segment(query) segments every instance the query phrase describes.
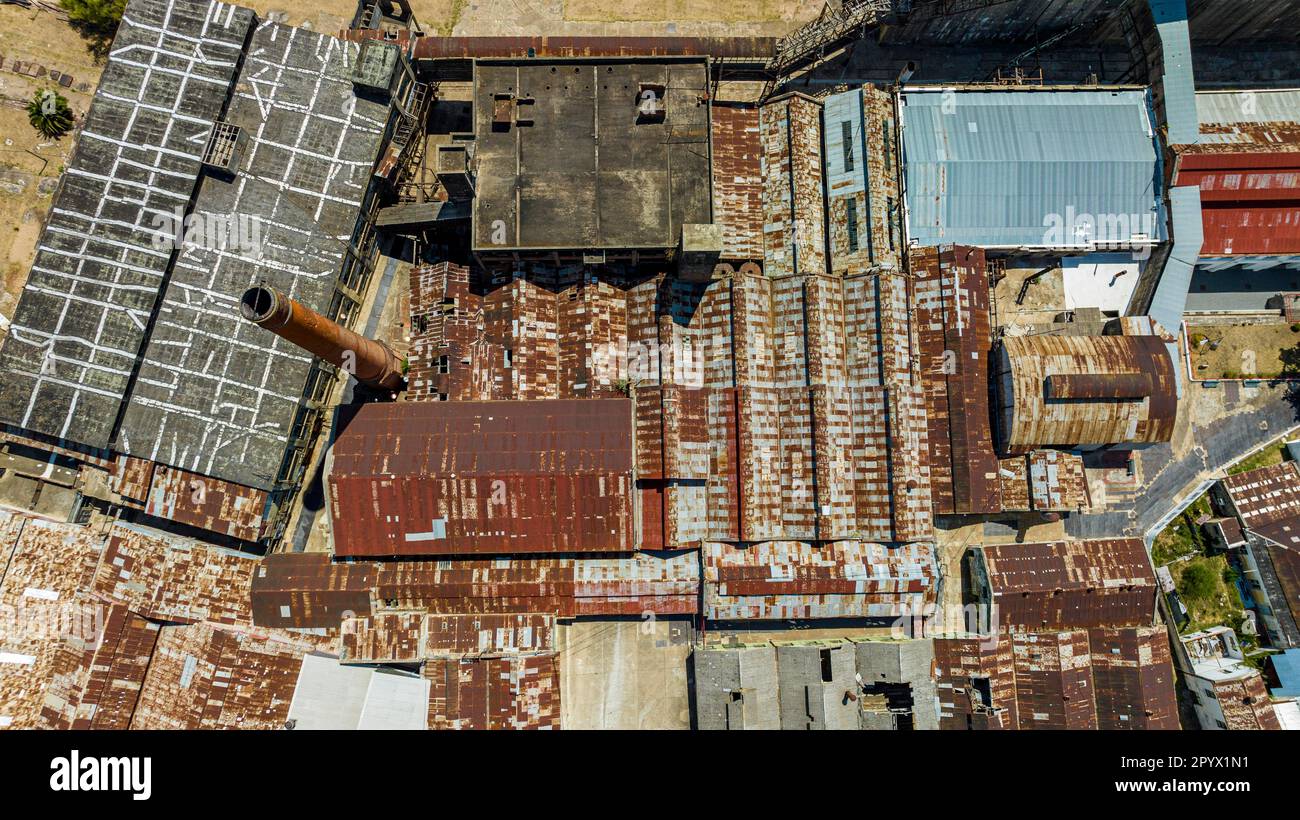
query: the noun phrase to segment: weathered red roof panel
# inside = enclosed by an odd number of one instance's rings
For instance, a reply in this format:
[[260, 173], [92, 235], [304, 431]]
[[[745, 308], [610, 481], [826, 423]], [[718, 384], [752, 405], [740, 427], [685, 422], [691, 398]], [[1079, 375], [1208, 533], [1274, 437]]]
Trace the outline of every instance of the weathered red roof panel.
[[560, 727], [560, 689], [558, 656], [549, 653], [542, 655], [518, 656], [502, 658], [432, 660], [425, 663], [422, 675], [431, 682], [428, 725], [430, 729], [554, 729]]
[[1112, 627], [1150, 625], [1155, 618], [1157, 585], [1142, 539], [1122, 538], [981, 547], [982, 570], [986, 573], [998, 624], [1003, 628], [1030, 632], [1108, 626]]
[[1164, 626], [1129, 628], [1095, 628], [1088, 630], [1093, 670], [1098, 729], [1180, 729], [1168, 632]]
[[342, 556], [628, 551], [632, 550], [632, 411], [626, 398], [520, 402], [441, 402], [364, 405], [336, 440], [331, 484], [335, 553]]
[[1176, 184], [1182, 186], [1195, 185], [1200, 187], [1204, 237], [1200, 256], [1251, 255], [1280, 255], [1300, 252], [1300, 151], [1277, 152], [1201, 153], [1199, 146], [1196, 153], [1185, 153], [1180, 156]]

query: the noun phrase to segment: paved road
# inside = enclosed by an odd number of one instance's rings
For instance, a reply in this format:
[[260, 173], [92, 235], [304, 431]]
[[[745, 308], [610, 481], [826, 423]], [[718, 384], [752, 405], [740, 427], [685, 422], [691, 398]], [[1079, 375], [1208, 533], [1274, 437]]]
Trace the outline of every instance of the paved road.
[[1183, 495], [1201, 481], [1222, 471], [1225, 466], [1243, 454], [1275, 438], [1300, 421], [1300, 416], [1289, 399], [1287, 386], [1262, 384], [1256, 389], [1211, 392], [1198, 385], [1188, 385], [1189, 399], [1221, 405], [1209, 423], [1193, 425], [1192, 446], [1179, 454], [1168, 444], [1157, 445], [1141, 452], [1141, 465], [1144, 490], [1135, 497], [1110, 504], [1105, 512], [1069, 516], [1065, 522], [1066, 532], [1073, 537], [1084, 538], [1124, 535], [1140, 537], [1161, 519]]

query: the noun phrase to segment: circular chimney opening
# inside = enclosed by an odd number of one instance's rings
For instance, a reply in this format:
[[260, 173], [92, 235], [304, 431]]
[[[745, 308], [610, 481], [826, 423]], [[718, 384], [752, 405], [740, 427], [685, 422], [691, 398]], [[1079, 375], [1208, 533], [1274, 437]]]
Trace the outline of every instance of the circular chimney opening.
[[242, 316], [249, 321], [258, 322], [265, 320], [275, 307], [276, 299], [274, 293], [269, 289], [261, 286], [248, 289], [242, 296], [240, 310]]

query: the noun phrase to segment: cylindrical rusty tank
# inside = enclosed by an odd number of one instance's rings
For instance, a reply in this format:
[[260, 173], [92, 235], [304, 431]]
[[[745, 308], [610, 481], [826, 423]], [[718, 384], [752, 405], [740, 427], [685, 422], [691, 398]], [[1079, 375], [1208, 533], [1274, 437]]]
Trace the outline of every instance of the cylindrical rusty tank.
[[258, 286], [246, 290], [241, 299], [240, 312], [243, 317], [354, 376], [359, 381], [376, 387], [393, 390], [400, 389], [404, 384], [401, 362], [385, 344], [359, 335], [297, 302], [272, 287]]

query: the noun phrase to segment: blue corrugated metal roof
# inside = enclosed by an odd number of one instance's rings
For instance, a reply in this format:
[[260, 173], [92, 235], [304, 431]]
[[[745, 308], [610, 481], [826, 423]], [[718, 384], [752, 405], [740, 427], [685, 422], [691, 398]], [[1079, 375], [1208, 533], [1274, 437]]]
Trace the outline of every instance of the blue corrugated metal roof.
[[1163, 58], [1163, 90], [1166, 133], [1169, 144], [1189, 144], [1197, 142], [1199, 129], [1187, 15], [1187, 0], [1150, 0], [1150, 6], [1160, 40]]
[[1196, 186], [1181, 186], [1170, 189], [1170, 201], [1173, 243], [1147, 313], [1171, 333], [1177, 333], [1185, 307], [1190, 285], [1203, 241], [1203, 230], [1201, 214], [1200, 189]]
[[865, 146], [863, 130], [862, 93], [860, 89], [828, 96], [823, 107], [825, 154], [825, 167], [828, 190], [832, 195], [846, 195], [862, 191], [865, 186]]
[[1147, 233], [1161, 240], [1165, 235], [1160, 204], [1158, 158], [1147, 93], [1142, 90], [1019, 90], [971, 91], [937, 89], [911, 89], [902, 94], [903, 145], [906, 177], [909, 236], [928, 246], [952, 242], [988, 246], [1075, 247], [1086, 243], [1068, 223], [1063, 237], [1052, 235], [1053, 218], [1066, 221], [1067, 214], [1123, 217], [1133, 233]]
[[1291, 648], [1281, 653], [1272, 655], [1270, 660], [1281, 684], [1278, 688], [1271, 689], [1269, 693], [1275, 697], [1300, 697], [1300, 649]]

